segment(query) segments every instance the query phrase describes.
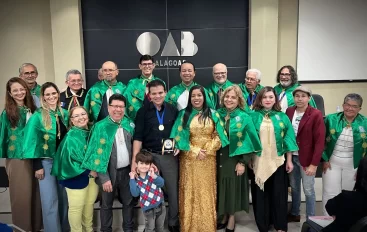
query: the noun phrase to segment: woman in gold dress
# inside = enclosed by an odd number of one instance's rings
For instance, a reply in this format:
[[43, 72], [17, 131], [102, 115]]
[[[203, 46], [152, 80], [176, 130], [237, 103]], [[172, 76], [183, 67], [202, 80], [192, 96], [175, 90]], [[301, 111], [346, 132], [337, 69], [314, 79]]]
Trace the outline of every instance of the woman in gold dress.
[[189, 96], [190, 100], [186, 109], [180, 111], [179, 115], [172, 130], [171, 137], [175, 139], [176, 144], [176, 148], [180, 150], [180, 169], [179, 192], [179, 211], [181, 232], [212, 232], [216, 231], [216, 152], [221, 146], [227, 146], [229, 143], [223, 125], [224, 125], [216, 111], [212, 110], [207, 107], [204, 89], [202, 86], [195, 86], [190, 89]]

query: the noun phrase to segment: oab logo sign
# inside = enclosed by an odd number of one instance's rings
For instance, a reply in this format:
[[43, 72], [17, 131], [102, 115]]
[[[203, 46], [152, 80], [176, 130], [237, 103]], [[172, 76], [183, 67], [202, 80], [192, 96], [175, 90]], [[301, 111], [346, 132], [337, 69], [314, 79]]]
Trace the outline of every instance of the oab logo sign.
[[[167, 40], [162, 51], [161, 56], [171, 57], [186, 56], [194, 56], [198, 51], [198, 46], [194, 42], [194, 35], [189, 31], [181, 31], [181, 47], [180, 52], [170, 32], [168, 36]], [[139, 53], [143, 55], [147, 54], [152, 56], [156, 55], [159, 51], [161, 47], [161, 43], [157, 35], [151, 32], [143, 32], [138, 38], [136, 42], [136, 46]]]

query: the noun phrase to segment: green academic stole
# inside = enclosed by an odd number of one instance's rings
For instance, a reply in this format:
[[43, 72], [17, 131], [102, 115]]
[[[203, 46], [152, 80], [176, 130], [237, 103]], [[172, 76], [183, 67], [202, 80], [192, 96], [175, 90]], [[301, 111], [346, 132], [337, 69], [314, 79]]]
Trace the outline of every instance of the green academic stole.
[[[277, 95], [276, 97], [277, 97], [280, 99], [284, 98], [282, 97], [286, 97], [288, 103], [288, 107], [296, 106], [295, 105], [295, 104], [293, 96], [293, 91], [301, 84], [297, 83], [285, 89], [285, 93], [283, 93], [282, 93], [284, 89], [283, 88], [280, 83], [274, 87], [274, 89]], [[312, 96], [311, 97], [309, 103], [313, 108], [317, 108], [316, 105], [316, 104]], [[283, 94], [285, 94], [285, 96], [283, 96]], [[282, 95], [281, 97], [280, 94], [282, 94]]]
[[90, 120], [94, 122], [96, 122], [102, 106], [103, 97], [106, 92], [110, 87], [112, 89], [113, 93], [123, 94], [124, 91], [126, 87], [122, 82], [116, 81], [113, 85], [109, 85], [105, 80], [98, 82], [90, 88], [90, 89], [87, 93], [86, 98], [85, 96], [84, 106], [87, 110], [90, 116]]
[[130, 118], [125, 115], [122, 121], [119, 123], [114, 122], [109, 116], [102, 120], [98, 122], [92, 127], [85, 156], [85, 160], [83, 162], [82, 167], [86, 169], [95, 171], [97, 172], [106, 173], [108, 166], [112, 148], [117, 130], [119, 128], [123, 128], [132, 135], [134, 131], [135, 125]]
[[[277, 152], [278, 156], [282, 156], [287, 152], [298, 151], [299, 149], [297, 144], [296, 139], [292, 125], [288, 117], [285, 113], [271, 110], [272, 111], [259, 110], [261, 111], [253, 111], [250, 115], [252, 118], [256, 129], [259, 134], [260, 128], [263, 120], [266, 115], [271, 119], [274, 129], [275, 136], [276, 140], [276, 144]], [[268, 145], [266, 144], [262, 144], [262, 148]], [[257, 155], [261, 156], [261, 151]]]
[[37, 95], [35, 96], [40, 97], [40, 93], [41, 87], [40, 85], [36, 84], [34, 88], [30, 90], [30, 91], [32, 95]]
[[[187, 122], [186, 126], [183, 126], [183, 119], [185, 112], [185, 110], [181, 110], [177, 118], [171, 131], [171, 133], [170, 137], [175, 139], [175, 147], [181, 150], [188, 151], [190, 150], [190, 129], [189, 127], [191, 122], [194, 117], [200, 113], [201, 112], [195, 109], [192, 109], [192, 111]], [[224, 128], [224, 124], [222, 120], [220, 119], [220, 115], [215, 110], [211, 110], [211, 116], [215, 126], [217, 132], [221, 141], [222, 147], [228, 146], [229, 142], [227, 138], [227, 134]]]
[[221, 121], [225, 121], [225, 117], [229, 117], [229, 132], [228, 134], [230, 143], [229, 144], [229, 156], [232, 157], [238, 155], [248, 154], [261, 152], [262, 148], [260, 140], [251, 118], [243, 109], [237, 108], [231, 112], [228, 112], [226, 108], [221, 108], [217, 111], [221, 117]]
[[220, 107], [219, 102], [220, 104], [220, 99], [218, 99], [218, 92], [221, 88], [222, 89], [223, 93], [225, 89], [233, 85], [233, 83], [228, 80], [226, 80], [226, 82], [221, 85], [214, 81], [213, 83], [206, 88], [208, 91], [209, 96], [213, 105], [214, 105], [214, 109], [218, 109]]
[[34, 158], [54, 158], [56, 150], [56, 140], [58, 123], [62, 123], [67, 127], [68, 117], [68, 110], [62, 109], [62, 114], [58, 107], [56, 111], [49, 110], [49, 114], [51, 119], [51, 127], [45, 127], [42, 118], [42, 112], [43, 108], [39, 108], [31, 117], [25, 127], [24, 132], [24, 149], [23, 158], [27, 159]]
[[2, 141], [0, 147], [0, 158], [22, 159], [22, 150], [24, 141], [23, 130], [26, 124], [26, 120], [27, 114], [29, 110], [24, 107], [18, 107], [20, 117], [16, 127], [12, 127], [9, 120], [5, 110], [4, 109], [0, 117], [0, 141]]
[[126, 109], [128, 110], [126, 112], [132, 120], [134, 120], [136, 116], [137, 112], [141, 107], [143, 103], [145, 95], [146, 87], [149, 82], [153, 80], [159, 80], [163, 82], [165, 85], [164, 81], [153, 75], [151, 79], [146, 78], [141, 75], [139, 75], [129, 81], [126, 88], [124, 92], [124, 95], [127, 101]]
[[324, 151], [322, 156], [324, 160], [328, 161], [333, 153], [336, 143], [338, 139], [344, 128], [348, 125], [352, 127], [353, 135], [354, 149], [353, 154], [354, 164], [354, 168], [357, 168], [361, 159], [366, 155], [367, 145], [366, 135], [367, 127], [367, 118], [360, 114], [359, 113], [351, 124], [350, 124], [345, 120], [343, 112], [340, 112], [327, 115], [324, 121], [326, 128], [326, 143]]
[[84, 159], [85, 152], [87, 148], [87, 141], [89, 134], [89, 130], [84, 129], [74, 126], [73, 126], [64, 137], [57, 150], [54, 159], [51, 174], [57, 177], [58, 180], [64, 180], [73, 178], [83, 173], [86, 169], [82, 168], [81, 165]]

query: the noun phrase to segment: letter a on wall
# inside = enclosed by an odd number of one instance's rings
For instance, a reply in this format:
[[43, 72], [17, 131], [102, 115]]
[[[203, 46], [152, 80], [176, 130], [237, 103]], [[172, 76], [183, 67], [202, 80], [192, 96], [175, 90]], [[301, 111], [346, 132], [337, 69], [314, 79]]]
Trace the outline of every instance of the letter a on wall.
[[180, 54], [177, 47], [175, 42], [170, 32], [166, 42], [162, 52], [161, 55], [162, 56], [180, 56]]

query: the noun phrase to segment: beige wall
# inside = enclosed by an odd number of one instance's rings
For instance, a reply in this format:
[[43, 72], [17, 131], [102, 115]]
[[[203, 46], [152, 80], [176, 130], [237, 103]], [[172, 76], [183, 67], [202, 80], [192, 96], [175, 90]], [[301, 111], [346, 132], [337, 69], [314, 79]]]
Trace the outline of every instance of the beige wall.
[[[38, 67], [39, 73], [38, 82], [54, 81], [61, 89], [65, 87], [64, 75], [68, 69], [75, 68], [84, 71], [84, 63], [82, 39], [80, 8], [78, 0], [34, 0], [30, 1], [26, 0], [13, 1], [9, 0], [3, 0], [0, 4], [0, 13], [3, 17], [0, 21], [0, 47], [1, 55], [0, 69], [2, 73], [0, 80], [0, 96], [5, 96], [5, 84], [8, 78], [18, 75], [18, 68], [21, 63], [28, 62], [34, 63]], [[297, 46], [298, 1], [292, 0], [251, 0], [250, 35], [250, 53], [249, 66], [262, 70], [263, 76], [262, 83], [266, 85], [275, 85], [275, 78], [277, 70], [286, 63], [296, 66]], [[336, 106], [341, 105], [343, 98], [347, 93], [354, 92], [359, 93], [367, 102], [367, 83], [338, 83], [334, 84], [307, 84], [315, 92], [325, 97], [326, 113], [335, 112]], [[3, 108], [4, 98], [0, 97], [0, 110]], [[367, 115], [367, 107], [360, 112]]]

